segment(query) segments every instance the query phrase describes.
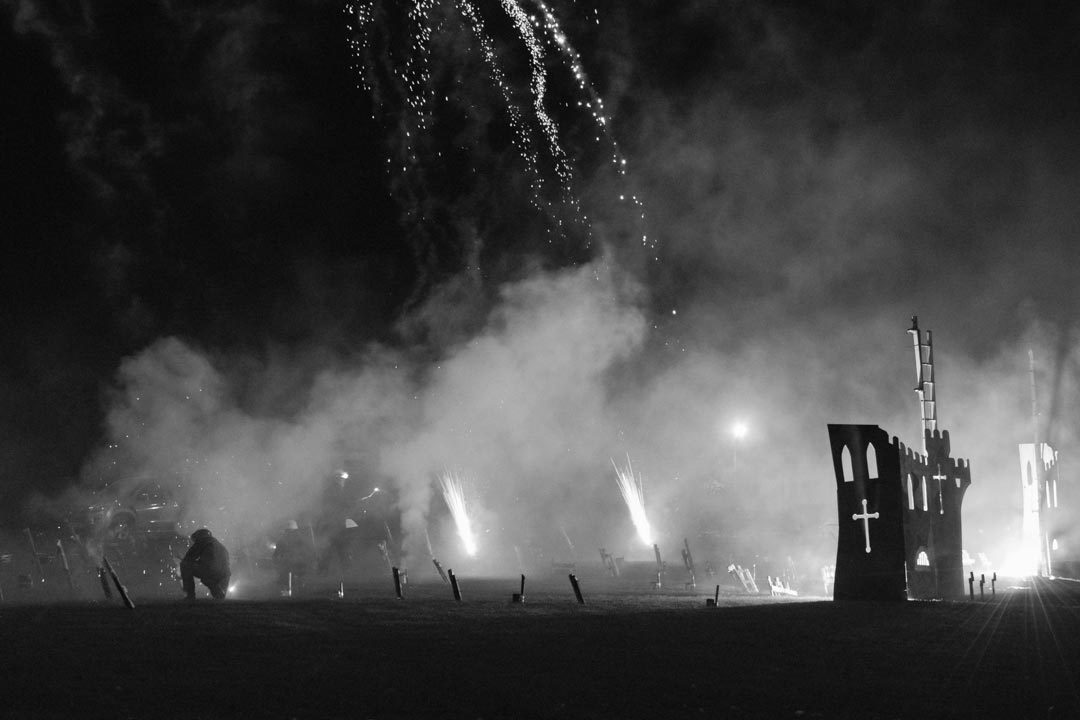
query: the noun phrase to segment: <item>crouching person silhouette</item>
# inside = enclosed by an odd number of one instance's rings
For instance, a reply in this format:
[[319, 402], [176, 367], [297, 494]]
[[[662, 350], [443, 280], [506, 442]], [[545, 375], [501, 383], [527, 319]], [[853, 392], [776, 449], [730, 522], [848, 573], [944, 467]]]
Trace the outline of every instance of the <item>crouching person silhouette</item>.
[[215, 599], [224, 599], [228, 590], [230, 571], [228, 551], [205, 527], [194, 532], [191, 536], [192, 544], [180, 564], [180, 569], [183, 589], [188, 600], [195, 600], [195, 580], [198, 579], [208, 588]]

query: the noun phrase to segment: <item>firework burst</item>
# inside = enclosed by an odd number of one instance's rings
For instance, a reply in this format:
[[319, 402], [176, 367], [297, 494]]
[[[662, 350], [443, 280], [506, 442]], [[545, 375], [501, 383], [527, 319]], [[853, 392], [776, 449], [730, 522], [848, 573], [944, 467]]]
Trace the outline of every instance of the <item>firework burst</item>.
[[651, 547], [654, 542], [651, 527], [646, 514], [644, 499], [644, 484], [643, 477], [639, 474], [635, 475], [628, 455], [625, 469], [621, 468], [611, 459], [616, 472], [618, 485], [623, 498], [630, 512], [631, 518], [639, 538], [647, 547]]

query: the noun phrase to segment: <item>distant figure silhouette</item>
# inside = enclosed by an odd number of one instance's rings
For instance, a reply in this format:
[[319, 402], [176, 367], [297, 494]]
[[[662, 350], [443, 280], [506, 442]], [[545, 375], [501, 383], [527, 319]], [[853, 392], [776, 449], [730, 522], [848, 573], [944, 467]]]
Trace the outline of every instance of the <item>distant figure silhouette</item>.
[[187, 600], [195, 600], [195, 579], [199, 579], [210, 591], [213, 597], [220, 600], [226, 597], [230, 577], [229, 554], [225, 547], [205, 527], [196, 531], [191, 535], [192, 545], [180, 563], [180, 570], [183, 587]]

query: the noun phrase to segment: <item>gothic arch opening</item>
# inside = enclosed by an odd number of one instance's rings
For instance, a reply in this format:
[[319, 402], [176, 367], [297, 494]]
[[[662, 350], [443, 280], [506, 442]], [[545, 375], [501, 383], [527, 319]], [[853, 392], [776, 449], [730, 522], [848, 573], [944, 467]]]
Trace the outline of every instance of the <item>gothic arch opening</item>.
[[872, 480], [879, 477], [876, 451], [872, 443], [868, 443], [866, 450], [866, 456], [868, 472], [868, 478]]
[[849, 449], [846, 444], [843, 448], [841, 455], [841, 462], [844, 482], [854, 482], [854, 477], [852, 459]]

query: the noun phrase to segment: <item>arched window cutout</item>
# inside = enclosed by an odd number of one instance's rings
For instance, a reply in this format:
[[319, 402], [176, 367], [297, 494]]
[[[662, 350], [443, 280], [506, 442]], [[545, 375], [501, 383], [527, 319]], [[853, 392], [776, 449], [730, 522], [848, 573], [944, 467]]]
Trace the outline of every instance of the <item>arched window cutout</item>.
[[921, 477], [922, 501], [922, 510], [927, 512], [928, 508], [928, 504], [927, 485], [925, 476]]
[[868, 443], [866, 451], [866, 456], [868, 471], [868, 478], [873, 480], [878, 478], [878, 469], [876, 451], [872, 443]]
[[906, 478], [908, 502], [908, 510], [914, 510], [915, 506], [913, 484], [913, 475], [909, 473]]
[[930, 564], [927, 552], [924, 550], [920, 550], [917, 555], [916, 562], [916, 567], [929, 567]]
[[842, 452], [841, 460], [843, 477], [845, 482], [853, 482], [854, 480], [853, 468], [851, 454], [848, 447], [845, 445]]
[[1030, 462], [1025, 464], [1026, 476], [1026, 485], [1030, 486], [1032, 484], [1033, 480], [1032, 470], [1032, 466]]
[[1059, 545], [1058, 540], [1059, 539], [1055, 538], [1052, 541], [1052, 550], [1056, 551], [1059, 550]]

